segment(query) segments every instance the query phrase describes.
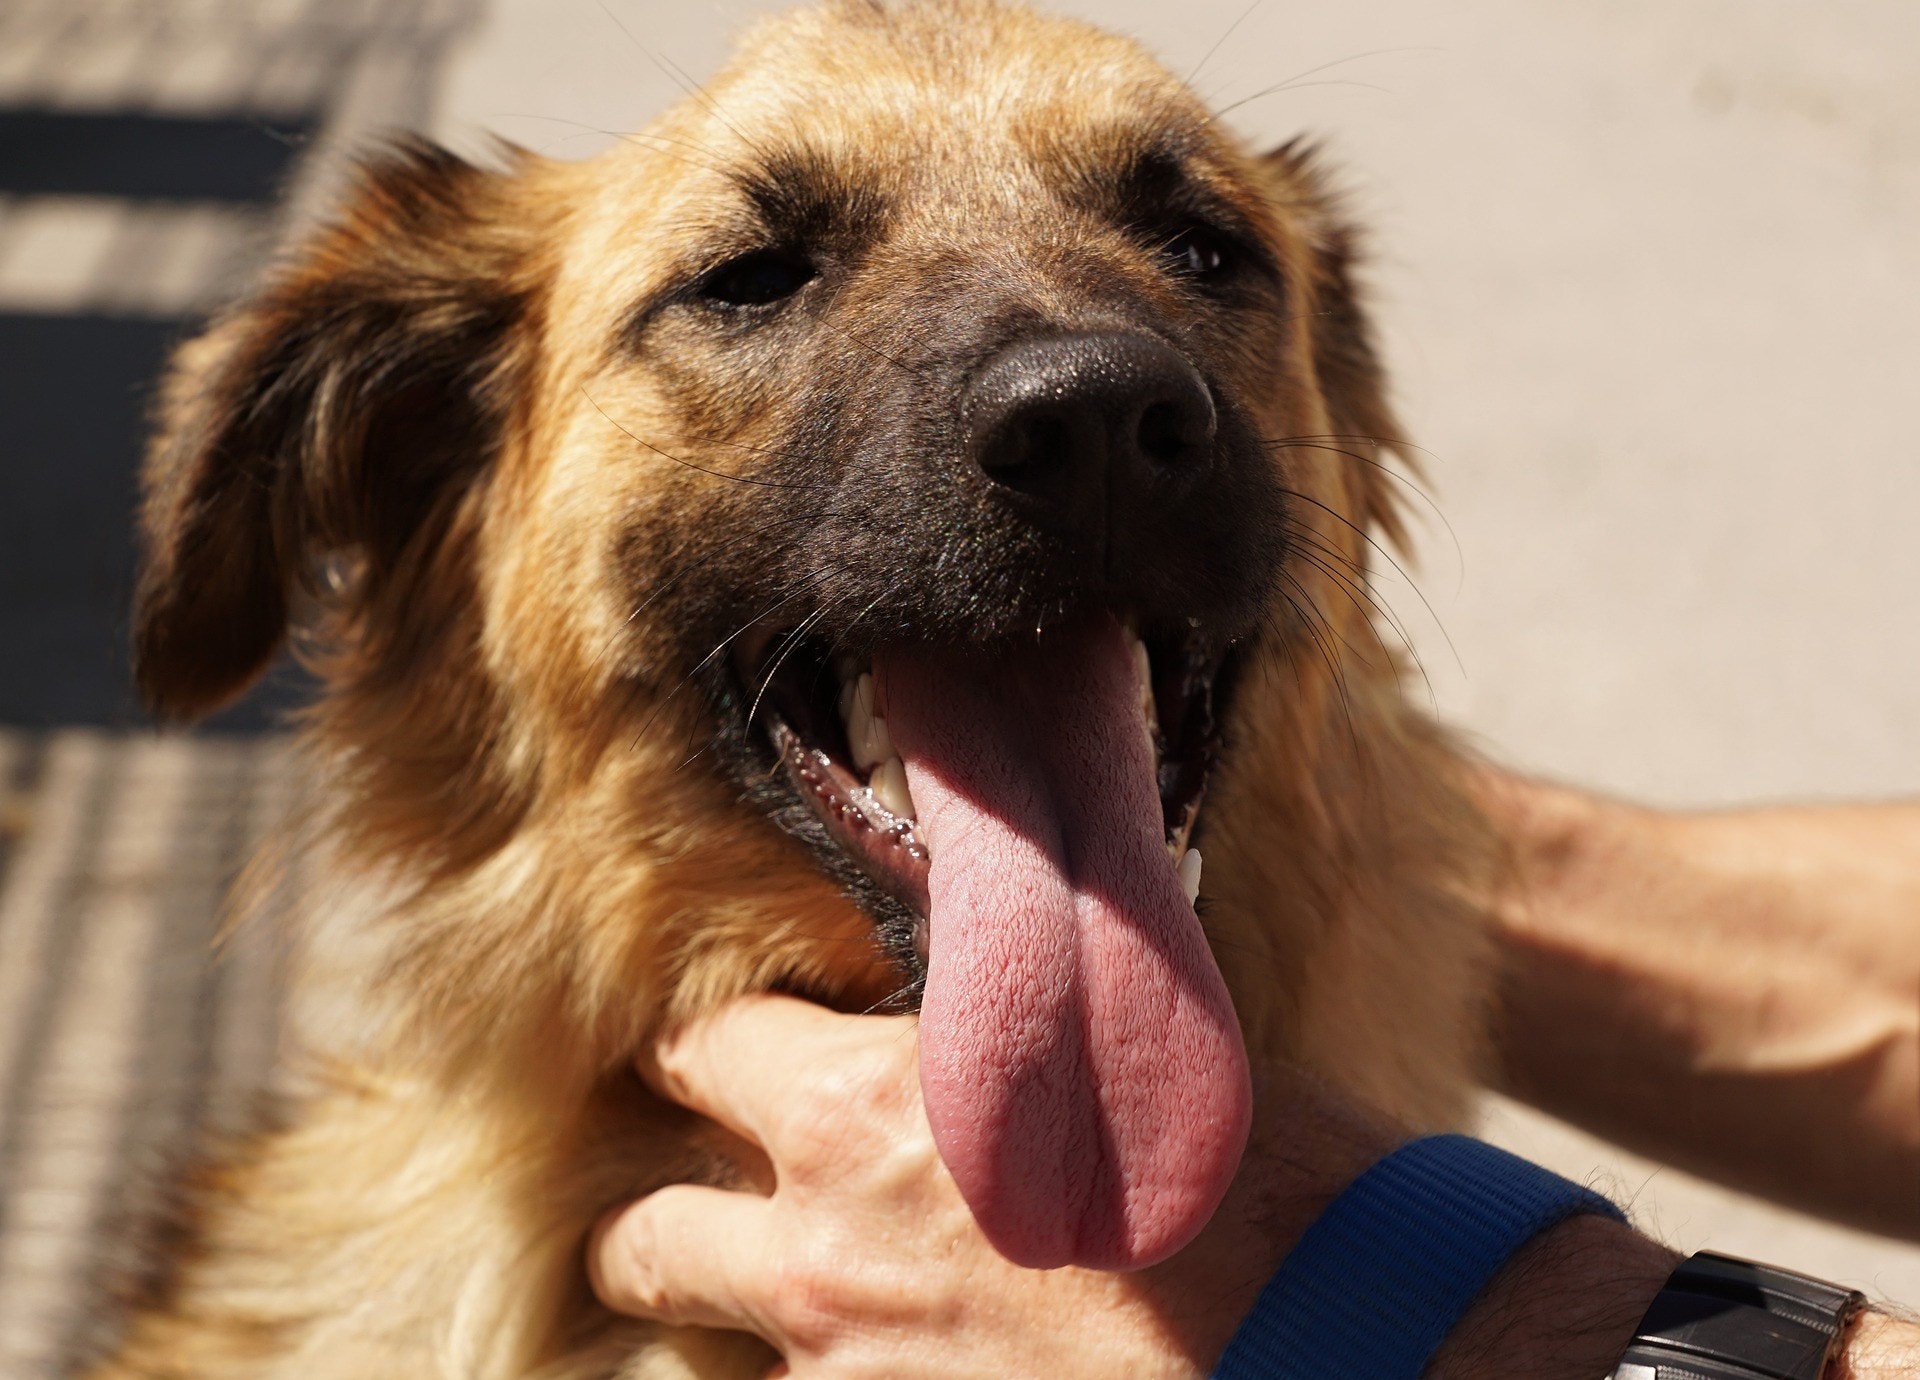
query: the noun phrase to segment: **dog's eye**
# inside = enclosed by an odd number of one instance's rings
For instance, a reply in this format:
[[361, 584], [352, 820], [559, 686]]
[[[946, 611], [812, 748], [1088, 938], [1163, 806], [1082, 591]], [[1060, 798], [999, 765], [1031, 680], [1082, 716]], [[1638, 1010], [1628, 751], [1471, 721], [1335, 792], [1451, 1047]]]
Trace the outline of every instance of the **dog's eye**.
[[728, 262], [711, 271], [701, 282], [699, 291], [702, 298], [714, 304], [729, 307], [746, 307], [767, 305], [791, 296], [817, 275], [817, 269], [805, 257], [788, 251], [765, 250], [749, 254]]
[[1174, 271], [1183, 276], [1199, 279], [1217, 279], [1229, 271], [1233, 261], [1231, 249], [1221, 235], [1203, 226], [1190, 226], [1165, 242], [1161, 251]]

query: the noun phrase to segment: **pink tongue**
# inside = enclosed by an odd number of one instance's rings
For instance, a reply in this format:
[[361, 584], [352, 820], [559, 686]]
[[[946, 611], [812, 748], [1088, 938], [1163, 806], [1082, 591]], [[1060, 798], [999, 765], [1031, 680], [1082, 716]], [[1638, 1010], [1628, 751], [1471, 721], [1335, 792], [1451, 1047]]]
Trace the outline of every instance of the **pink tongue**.
[[1201, 1230], [1223, 1196], [1244, 1148], [1252, 1107], [1246, 1057], [1230, 998], [1167, 854], [1154, 766], [1125, 635], [1111, 619], [1053, 634], [1036, 650], [988, 659], [901, 652], [875, 658], [877, 705], [901, 754], [930, 858], [930, 961], [920, 1024], [920, 1064], [926, 1107], [941, 1155], [987, 1236], [1013, 1262], [1032, 1267], [1142, 1268], [1171, 1254]]

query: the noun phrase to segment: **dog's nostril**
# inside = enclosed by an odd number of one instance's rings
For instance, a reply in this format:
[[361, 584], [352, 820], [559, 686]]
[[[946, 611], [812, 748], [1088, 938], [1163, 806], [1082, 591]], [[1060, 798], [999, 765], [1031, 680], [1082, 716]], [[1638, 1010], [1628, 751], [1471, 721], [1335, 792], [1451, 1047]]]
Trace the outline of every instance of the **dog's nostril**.
[[1046, 411], [1015, 416], [993, 443], [982, 448], [979, 459], [983, 468], [1005, 482], [1017, 482], [1017, 472], [1043, 466], [1066, 453], [1073, 443], [1072, 429], [1064, 418]]
[[1138, 443], [1143, 453], [1150, 459], [1164, 465], [1177, 464], [1192, 457], [1197, 449], [1189, 411], [1174, 403], [1158, 402], [1148, 406], [1142, 413], [1138, 428]]

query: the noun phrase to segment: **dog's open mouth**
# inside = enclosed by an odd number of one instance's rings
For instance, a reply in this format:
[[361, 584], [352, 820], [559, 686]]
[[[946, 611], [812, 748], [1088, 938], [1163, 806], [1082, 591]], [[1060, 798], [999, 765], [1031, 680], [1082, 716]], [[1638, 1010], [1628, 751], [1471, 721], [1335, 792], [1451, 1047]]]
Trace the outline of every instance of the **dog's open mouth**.
[[1016, 1262], [1038, 1268], [1073, 1263], [1111, 1269], [1149, 1265], [1186, 1243], [1211, 1216], [1236, 1168], [1250, 1122], [1251, 1088], [1236, 1016], [1194, 908], [1198, 858], [1186, 849], [1217, 744], [1214, 696], [1222, 665], [1196, 636], [1140, 637], [1109, 615], [1065, 625], [1026, 645], [986, 653], [883, 646], [864, 664], [787, 637], [751, 649], [747, 661], [782, 767], [837, 841], [885, 889], [925, 919], [920, 1037], [922, 1090], [937, 1146], [983, 1229]]
[[[876, 706], [872, 657], [835, 653], [824, 638], [765, 633], [748, 641], [736, 659], [758, 721], [765, 726], [788, 778], [839, 846], [878, 886], [918, 916], [913, 942], [922, 965], [927, 960], [929, 850], [916, 828], [917, 811], [903, 761], [895, 747], [883, 706]], [[1129, 628], [1125, 635], [1139, 689], [1140, 722], [1152, 746], [1167, 851], [1190, 903], [1197, 898], [1202, 858], [1188, 847], [1219, 742], [1214, 704], [1226, 657], [1191, 628], [1143, 636]]]

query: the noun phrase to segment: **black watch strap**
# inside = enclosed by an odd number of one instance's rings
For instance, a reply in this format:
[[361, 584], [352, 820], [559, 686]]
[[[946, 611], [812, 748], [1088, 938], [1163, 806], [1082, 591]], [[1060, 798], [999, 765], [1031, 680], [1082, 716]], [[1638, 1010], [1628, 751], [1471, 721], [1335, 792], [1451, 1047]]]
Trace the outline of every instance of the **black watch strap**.
[[1820, 1380], [1851, 1316], [1866, 1304], [1860, 1293], [1795, 1273], [1702, 1251], [1679, 1265], [1649, 1307], [1627, 1352], [1612, 1374], [1612, 1380]]

